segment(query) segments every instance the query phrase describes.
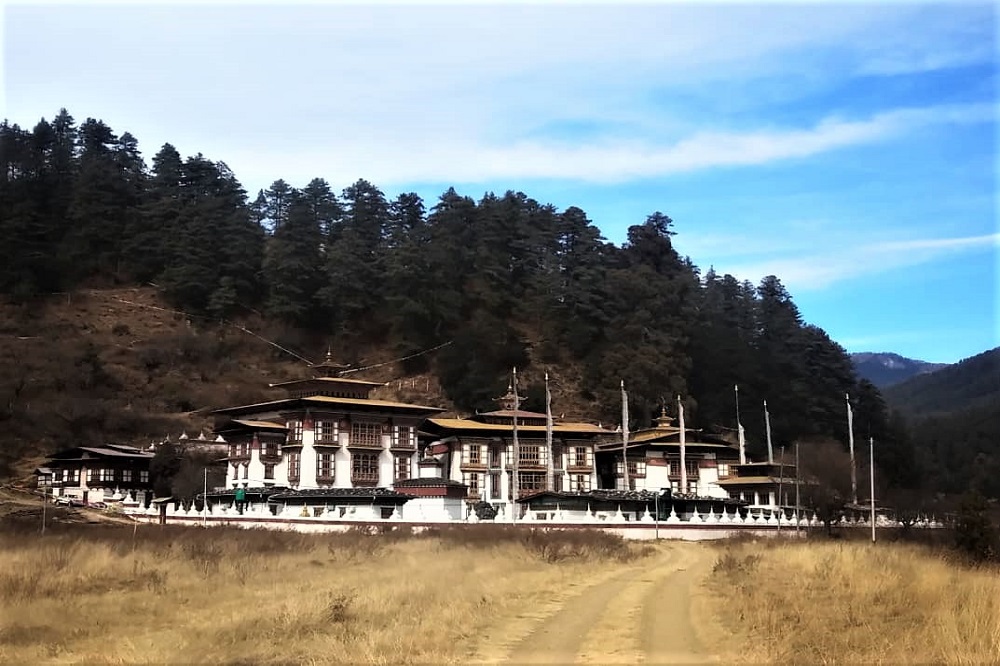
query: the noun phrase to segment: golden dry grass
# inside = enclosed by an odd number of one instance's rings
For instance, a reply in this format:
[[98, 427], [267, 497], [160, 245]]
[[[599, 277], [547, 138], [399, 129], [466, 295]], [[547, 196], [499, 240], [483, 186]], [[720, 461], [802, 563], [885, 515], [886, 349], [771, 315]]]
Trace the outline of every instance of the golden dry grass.
[[715, 592], [715, 606], [723, 622], [743, 633], [732, 659], [745, 663], [895, 663], [1000, 664], [1000, 570], [967, 568], [926, 547], [902, 543], [883, 544], [815, 542], [780, 543], [731, 543], [721, 550], [710, 585]]
[[475, 654], [481, 635], [495, 632], [524, 609], [570, 594], [572, 588], [649, 552], [648, 548], [598, 533], [539, 534], [486, 527], [481, 530], [442, 530], [428, 536], [347, 534], [314, 536], [273, 532], [141, 526], [134, 540], [132, 528], [77, 528], [61, 535], [0, 534], [0, 661], [8, 663], [422, 663], [465, 662]]

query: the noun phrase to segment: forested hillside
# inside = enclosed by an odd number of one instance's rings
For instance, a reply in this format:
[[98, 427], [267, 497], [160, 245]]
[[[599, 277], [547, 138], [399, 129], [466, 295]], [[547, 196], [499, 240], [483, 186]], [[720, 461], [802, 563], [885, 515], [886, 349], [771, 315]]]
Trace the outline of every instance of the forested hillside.
[[885, 390], [885, 398], [892, 406], [912, 415], [923, 415], [948, 412], [988, 403], [995, 403], [1000, 397], [1000, 347], [982, 353], [930, 374], [917, 376]]
[[926, 457], [927, 480], [930, 485], [951, 492], [962, 492], [973, 484], [992, 496], [1000, 498], [1000, 347], [964, 360], [959, 363], [927, 375], [922, 375], [886, 389], [886, 399], [893, 408], [906, 415], [914, 447]]
[[[751, 451], [763, 450], [762, 400], [767, 398], [776, 445], [828, 435], [846, 442], [845, 393], [852, 395], [857, 421], [882, 443], [878, 451], [884, 480], [897, 485], [919, 485], [923, 476], [902, 425], [888, 412], [876, 387], [856, 380], [848, 354], [822, 330], [805, 322], [779, 278], [770, 275], [756, 285], [696, 267], [678, 251], [670, 217], [657, 211], [629, 228], [623, 246], [610, 244], [581, 208], [556, 209], [519, 192], [488, 193], [477, 201], [450, 189], [428, 204], [410, 192], [389, 198], [373, 184], [361, 179], [338, 192], [321, 177], [294, 186], [281, 180], [250, 198], [225, 163], [199, 154], [185, 158], [167, 143], [145, 164], [135, 137], [90, 118], [78, 125], [66, 110], [28, 130], [6, 122], [0, 128], [0, 233], [0, 289], [24, 317], [37, 317], [58, 291], [154, 284], [166, 305], [184, 312], [195, 331], [210, 332], [253, 316], [285, 347], [301, 350], [331, 343], [342, 361], [358, 361], [364, 354], [398, 358], [446, 345], [397, 365], [397, 377], [426, 373], [459, 412], [492, 407], [513, 365], [522, 369], [530, 407], [540, 408], [542, 371], [549, 371], [570, 409], [610, 424], [620, 421], [619, 381], [629, 388], [633, 428], [645, 426], [662, 404], [684, 395], [694, 424], [731, 429], [735, 424], [734, 387], [737, 383]], [[6, 372], [0, 379], [0, 396], [13, 396], [0, 420], [23, 419], [25, 384]], [[85, 431], [88, 438], [126, 438], [135, 428], [115, 421]], [[98, 349], [74, 351], [77, 365], [107, 374]], [[91, 381], [113, 395], [117, 378], [102, 375]], [[26, 446], [23, 434], [6, 434], [8, 450]], [[198, 401], [227, 404], [235, 395], [202, 396]], [[210, 368], [224, 350], [199, 355]], [[216, 405], [184, 404], [187, 410]]]

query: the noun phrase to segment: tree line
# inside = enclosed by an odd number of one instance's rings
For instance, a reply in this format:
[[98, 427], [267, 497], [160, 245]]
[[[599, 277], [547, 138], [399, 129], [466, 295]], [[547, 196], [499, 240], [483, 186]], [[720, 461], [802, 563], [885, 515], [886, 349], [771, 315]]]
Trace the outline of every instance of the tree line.
[[[624, 244], [609, 243], [580, 207], [559, 210], [519, 192], [487, 193], [477, 200], [449, 189], [428, 206], [413, 192], [391, 198], [363, 178], [338, 192], [322, 177], [296, 187], [280, 179], [251, 198], [226, 164], [199, 154], [185, 158], [170, 144], [162, 145], [147, 166], [131, 133], [117, 134], [102, 121], [90, 118], [79, 124], [64, 108], [50, 121], [41, 119], [31, 131], [5, 121], [0, 127], [0, 234], [0, 291], [23, 303], [84, 285], [154, 283], [178, 310], [229, 320], [253, 308], [293, 329], [329, 336], [344, 350], [377, 344], [401, 357], [450, 341], [441, 351], [407, 361], [407, 372], [434, 371], [449, 399], [461, 410], [490, 409], [511, 367], [579, 368], [579, 398], [610, 424], [620, 419], [619, 380], [628, 387], [634, 428], [647, 426], [654, 415], [682, 394], [693, 417], [704, 427], [733, 428], [737, 383], [751, 453], [763, 453], [764, 429], [761, 401], [767, 398], [776, 447], [801, 438], [831, 437], [846, 443], [845, 393], [853, 397], [856, 423], [881, 442], [878, 465], [892, 484], [914, 487], [924, 478], [902, 421], [889, 411], [874, 385], [857, 379], [845, 350], [819, 328], [804, 322], [790, 294], [775, 275], [754, 284], [711, 269], [704, 272], [676, 250], [672, 218], [657, 211], [628, 228]], [[529, 407], [541, 408], [542, 387], [538, 381], [525, 387]]]

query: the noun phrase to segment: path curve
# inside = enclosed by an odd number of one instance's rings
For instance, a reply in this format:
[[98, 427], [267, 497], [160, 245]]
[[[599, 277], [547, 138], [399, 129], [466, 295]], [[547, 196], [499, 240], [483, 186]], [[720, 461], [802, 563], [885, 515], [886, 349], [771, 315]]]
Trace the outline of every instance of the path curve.
[[687, 663], [709, 663], [717, 661], [698, 640], [691, 618], [691, 588], [699, 583], [706, 559], [712, 556], [702, 544], [658, 544], [661, 552], [634, 565], [629, 565], [611, 577], [565, 600], [555, 612], [542, 619], [510, 650], [504, 664], [570, 664], [584, 661], [593, 663], [632, 663], [639, 661], [650, 664]]

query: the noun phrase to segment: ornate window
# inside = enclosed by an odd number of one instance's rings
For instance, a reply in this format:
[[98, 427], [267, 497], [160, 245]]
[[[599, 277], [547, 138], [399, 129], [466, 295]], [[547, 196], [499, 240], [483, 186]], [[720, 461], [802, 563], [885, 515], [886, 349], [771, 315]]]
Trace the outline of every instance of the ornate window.
[[132, 470], [127, 469], [122, 471], [122, 483], [132, 483]]
[[545, 489], [545, 473], [540, 473], [521, 472], [518, 474], [519, 480], [519, 487], [521, 491], [539, 491]]
[[300, 466], [301, 458], [300, 453], [297, 452], [288, 454], [288, 479], [296, 481], [300, 478]]
[[287, 422], [288, 434], [288, 442], [293, 443], [302, 443], [303, 425], [302, 420], [291, 420]]
[[316, 442], [321, 443], [337, 443], [338, 433], [337, 422], [333, 421], [315, 421], [315, 434]]
[[404, 480], [410, 478], [411, 466], [411, 457], [408, 455], [396, 455], [394, 462], [395, 480]]
[[381, 446], [382, 425], [374, 423], [351, 422], [350, 446]]
[[492, 468], [501, 468], [501, 447], [498, 445], [492, 445], [489, 449], [489, 466]]
[[552, 449], [553, 461], [553, 468], [556, 470], [562, 470], [564, 461], [563, 456], [564, 449], [560, 446], [554, 444]]
[[141, 470], [139, 473], [139, 479], [141, 483], [149, 483], [149, 472], [146, 470]]
[[464, 459], [462, 463], [470, 465], [478, 465], [482, 464], [482, 446], [479, 444], [466, 444], [463, 448], [463, 455]]
[[414, 448], [415, 444], [413, 434], [413, 426], [397, 426], [394, 430], [396, 441], [394, 445], [401, 448]]
[[332, 480], [334, 476], [334, 458], [333, 454], [325, 453], [319, 453], [317, 456], [317, 479], [328, 480]]
[[591, 480], [590, 475], [580, 474], [575, 474], [571, 476], [570, 486], [570, 492], [588, 492], [591, 488], [590, 484]]
[[501, 497], [501, 473], [490, 473], [490, 499], [495, 500], [499, 500]]
[[279, 454], [277, 442], [269, 439], [267, 440], [262, 440], [260, 444], [261, 448], [261, 455], [267, 457], [277, 457]]
[[[686, 475], [690, 478], [698, 478], [698, 459], [685, 458], [685, 465]], [[680, 461], [679, 457], [670, 459], [670, 467], [669, 476], [672, 478], [680, 478]]]
[[[646, 461], [628, 460], [628, 474], [630, 478], [639, 477], [644, 477], [646, 473]], [[622, 463], [616, 463], [616, 472], [618, 476], [623, 476], [623, 468]]]
[[274, 478], [275, 464], [264, 464], [264, 480], [273, 480]]
[[576, 446], [571, 451], [570, 466], [579, 467], [588, 467], [591, 465], [588, 447], [582, 446]]
[[468, 472], [463, 474], [463, 483], [468, 486], [468, 493], [470, 497], [477, 498], [480, 496], [480, 473], [476, 472]]
[[352, 453], [352, 481], [355, 483], [370, 484], [374, 484], [378, 482], [379, 472], [378, 455], [366, 453]]
[[729, 463], [718, 463], [717, 467], [718, 469], [718, 476], [720, 479], [729, 477], [730, 473], [730, 467]]
[[545, 464], [545, 458], [542, 452], [542, 447], [537, 445], [519, 445], [520, 453], [519, 464], [524, 465], [538, 465]]

